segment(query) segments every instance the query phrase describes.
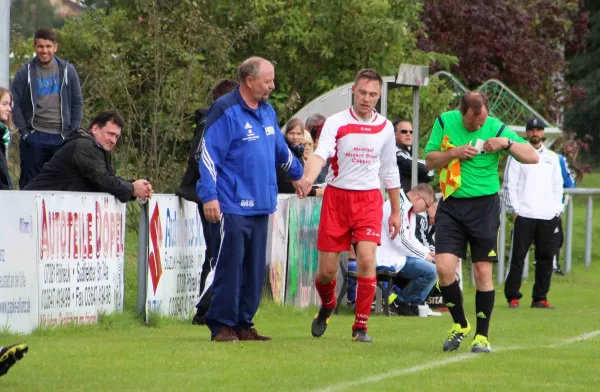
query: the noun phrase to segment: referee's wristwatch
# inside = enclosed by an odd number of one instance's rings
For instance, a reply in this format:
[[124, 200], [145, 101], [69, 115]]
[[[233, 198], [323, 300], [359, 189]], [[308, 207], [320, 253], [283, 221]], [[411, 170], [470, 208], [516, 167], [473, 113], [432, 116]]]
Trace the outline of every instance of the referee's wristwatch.
[[514, 144], [513, 140], [509, 139], [508, 138], [507, 147], [506, 145], [505, 150], [509, 150], [512, 146]]

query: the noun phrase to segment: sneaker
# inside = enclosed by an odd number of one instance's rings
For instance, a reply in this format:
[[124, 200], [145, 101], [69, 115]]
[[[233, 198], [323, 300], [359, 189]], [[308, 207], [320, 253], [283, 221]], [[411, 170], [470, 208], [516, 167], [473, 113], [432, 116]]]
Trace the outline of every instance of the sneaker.
[[223, 326], [217, 333], [216, 335], [211, 338], [212, 341], [219, 342], [239, 342], [239, 339], [236, 333], [232, 328], [227, 326]]
[[320, 337], [324, 334], [326, 330], [332, 313], [333, 313], [333, 309], [327, 310], [321, 307], [318, 312], [315, 316], [312, 322], [311, 332], [313, 337]]
[[0, 376], [5, 375], [8, 371], [16, 362], [24, 357], [24, 354], [28, 352], [28, 346], [25, 344], [16, 344], [9, 346], [0, 348]]
[[513, 299], [509, 301], [508, 307], [511, 308], [519, 308], [519, 299]]
[[354, 342], [358, 342], [367, 343], [373, 342], [373, 339], [369, 336], [367, 334], [366, 330], [362, 329], [357, 329], [352, 331], [352, 339]]
[[397, 302], [393, 302], [390, 307], [391, 311], [392, 311], [400, 316], [405, 316], [414, 317], [419, 315], [417, 306], [411, 305], [407, 303]]
[[555, 309], [554, 307], [549, 304], [547, 300], [542, 300], [538, 301], [532, 301], [531, 306], [531, 308], [536, 308], [551, 309]]
[[554, 270], [554, 273], [561, 276], [565, 276], [565, 273], [559, 268], [558, 268]]
[[473, 353], [487, 353], [491, 352], [491, 349], [490, 344], [487, 338], [487, 337], [478, 334], [474, 338], [470, 346], [470, 351]]
[[272, 339], [271, 337], [260, 335], [255, 328], [251, 328], [244, 331], [237, 333], [237, 336], [240, 341], [246, 341], [250, 340], [259, 341], [271, 341]]
[[450, 351], [454, 351], [458, 349], [462, 341], [465, 337], [469, 335], [471, 328], [470, 324], [466, 325], [468, 326], [463, 329], [459, 323], [453, 325], [453, 327], [448, 332], [448, 336], [443, 346], [443, 351], [445, 352]]

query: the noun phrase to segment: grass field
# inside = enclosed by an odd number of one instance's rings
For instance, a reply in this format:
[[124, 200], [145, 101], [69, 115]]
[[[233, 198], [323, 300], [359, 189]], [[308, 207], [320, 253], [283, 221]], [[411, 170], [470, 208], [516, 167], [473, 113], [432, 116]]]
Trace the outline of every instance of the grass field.
[[[475, 355], [467, 353], [469, 337], [457, 353], [442, 353], [441, 346], [452, 321], [447, 313], [441, 317], [417, 318], [373, 316], [369, 322], [370, 334], [376, 339], [373, 344], [351, 343], [350, 328], [354, 317], [347, 311], [332, 319], [328, 331], [322, 339], [311, 338], [309, 328], [314, 309], [303, 310], [264, 303], [255, 320], [260, 332], [272, 336], [274, 341], [233, 344], [210, 343], [207, 329], [185, 322], [162, 318], [154, 319], [150, 326], [144, 326], [134, 314], [136, 292], [135, 241], [129, 236], [126, 273], [126, 312], [103, 317], [97, 326], [71, 326], [39, 330], [28, 336], [0, 335], [0, 344], [21, 341], [29, 343], [30, 353], [0, 381], [0, 391], [263, 391], [364, 390], [421, 391], [600, 391], [600, 301], [597, 296], [600, 285], [600, 242], [594, 242], [592, 269], [583, 268], [583, 244], [585, 199], [575, 202], [573, 272], [567, 277], [554, 276], [549, 299], [557, 308], [553, 311], [527, 308], [525, 300], [521, 309], [508, 309], [502, 295], [502, 287], [497, 287], [496, 305], [490, 330], [491, 354]], [[470, 322], [474, 324], [474, 289], [465, 283], [465, 305]], [[594, 232], [600, 231], [599, 199], [594, 210]], [[600, 175], [591, 175], [581, 186], [592, 187], [600, 182]], [[524, 283], [523, 291], [526, 299], [532, 288], [532, 280]]]

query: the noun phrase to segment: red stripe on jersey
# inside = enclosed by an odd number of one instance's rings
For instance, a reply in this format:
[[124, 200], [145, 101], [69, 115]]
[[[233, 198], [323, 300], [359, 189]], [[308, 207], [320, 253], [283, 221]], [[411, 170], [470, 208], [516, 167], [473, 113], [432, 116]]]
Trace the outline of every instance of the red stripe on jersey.
[[330, 160], [331, 168], [333, 172], [333, 176], [332, 180], [335, 180], [333, 179], [337, 178], [339, 172], [338, 157], [338, 153], [337, 142], [335, 148], [333, 157]]
[[[352, 118], [355, 120], [360, 122], [362, 120], [359, 120], [357, 116], [354, 114], [354, 110], [353, 107], [349, 107], [349, 112]], [[373, 113], [373, 118], [372, 116], [371, 122], [375, 122], [378, 116], [378, 114], [376, 110], [374, 109], [372, 113]]]
[[352, 118], [357, 121], [360, 121], [355, 115], [353, 111], [353, 110], [352, 106], [349, 110], [349, 112]]
[[360, 124], [348, 124], [343, 126], [338, 129], [336, 136], [336, 142], [340, 139], [349, 134], [376, 134], [380, 132], [386, 127], [387, 121], [385, 121], [378, 125]]
[[[337, 144], [340, 139], [350, 134], [376, 134], [380, 132], [386, 127], [387, 121], [384, 121], [380, 124], [375, 126], [366, 124], [348, 124], [343, 126], [338, 129], [336, 136], [336, 145], [333, 156], [330, 160], [331, 166], [333, 173], [333, 180], [337, 177], [339, 172], [338, 157], [338, 151]], [[349, 112], [352, 114], [352, 111]]]

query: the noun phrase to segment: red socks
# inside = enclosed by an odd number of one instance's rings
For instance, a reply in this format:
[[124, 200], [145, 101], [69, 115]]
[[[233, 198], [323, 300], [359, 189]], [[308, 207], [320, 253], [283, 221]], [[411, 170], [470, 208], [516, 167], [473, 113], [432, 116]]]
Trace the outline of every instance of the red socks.
[[317, 277], [315, 279], [315, 286], [318, 293], [321, 299], [323, 309], [328, 310], [334, 309], [336, 305], [336, 298], [335, 294], [336, 284], [336, 279], [328, 283], [320, 283]]
[[359, 276], [357, 280], [357, 289], [355, 309], [355, 322], [351, 330], [362, 329], [367, 330], [367, 323], [371, 310], [371, 306], [375, 296], [377, 279], [376, 277], [366, 278]]

